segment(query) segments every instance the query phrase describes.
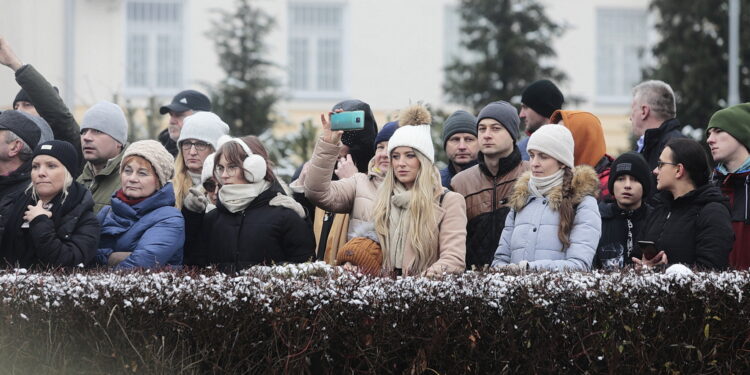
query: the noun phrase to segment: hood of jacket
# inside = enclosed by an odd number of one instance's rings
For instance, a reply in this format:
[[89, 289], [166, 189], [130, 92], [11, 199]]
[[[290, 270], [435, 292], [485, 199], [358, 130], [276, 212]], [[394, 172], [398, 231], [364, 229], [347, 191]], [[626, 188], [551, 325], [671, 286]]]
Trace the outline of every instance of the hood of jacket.
[[[569, 194], [572, 194], [571, 198], [574, 205], [578, 204], [587, 196], [595, 196], [599, 188], [600, 183], [597, 175], [592, 167], [584, 165], [574, 167], [571, 184], [572, 190]], [[531, 171], [527, 171], [517, 180], [510, 198], [510, 205], [516, 212], [521, 210], [528, 202], [531, 196], [528, 185], [531, 175]], [[558, 210], [564, 196], [561, 185], [551, 189], [547, 196], [551, 209]]]
[[729, 198], [723, 195], [721, 191], [718, 187], [713, 186], [709, 183], [699, 187], [680, 197], [674, 199], [670, 191], [660, 191], [653, 199], [655, 205], [665, 205], [668, 207], [675, 207], [694, 204], [699, 205], [703, 205], [714, 202], [722, 203], [729, 208]]

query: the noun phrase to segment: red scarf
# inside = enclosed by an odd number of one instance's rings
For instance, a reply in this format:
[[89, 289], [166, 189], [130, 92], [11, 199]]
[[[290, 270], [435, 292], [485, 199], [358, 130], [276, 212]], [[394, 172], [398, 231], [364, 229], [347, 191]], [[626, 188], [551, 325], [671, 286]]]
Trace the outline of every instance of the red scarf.
[[131, 206], [135, 205], [139, 203], [148, 198], [148, 197], [139, 198], [135, 199], [132, 199], [126, 196], [122, 190], [123, 189], [119, 189], [116, 193], [116, 197], [125, 203]]

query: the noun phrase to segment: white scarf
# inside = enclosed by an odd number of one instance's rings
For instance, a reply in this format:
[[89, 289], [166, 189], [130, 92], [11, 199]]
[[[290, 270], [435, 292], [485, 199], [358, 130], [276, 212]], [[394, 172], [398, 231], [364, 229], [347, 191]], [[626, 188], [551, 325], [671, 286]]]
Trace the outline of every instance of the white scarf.
[[243, 210], [249, 206], [255, 198], [270, 187], [270, 183], [265, 180], [260, 180], [262, 181], [250, 184], [239, 184], [223, 185], [219, 191], [218, 198], [221, 202], [230, 212], [235, 213]]
[[404, 243], [407, 235], [409, 224], [409, 215], [405, 213], [409, 208], [412, 193], [404, 188], [402, 184], [396, 182], [391, 200], [391, 205], [389, 221], [389, 234], [386, 242], [387, 246], [386, 250], [389, 256], [390, 265], [396, 268], [402, 268], [404, 249]]
[[563, 180], [564, 173], [564, 169], [562, 168], [548, 177], [535, 177], [531, 175], [528, 185], [530, 191], [532, 195], [542, 199], [550, 190], [555, 187], [562, 184]]
[[193, 186], [200, 186], [201, 184], [201, 173], [196, 173], [189, 171], [187, 171], [192, 181]]

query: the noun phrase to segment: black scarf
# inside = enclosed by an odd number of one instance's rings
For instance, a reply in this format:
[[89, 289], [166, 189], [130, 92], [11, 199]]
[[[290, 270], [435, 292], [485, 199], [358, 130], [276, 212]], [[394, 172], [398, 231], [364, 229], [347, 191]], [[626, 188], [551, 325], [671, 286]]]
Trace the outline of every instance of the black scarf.
[[520, 152], [517, 146], [514, 146], [514, 148], [510, 155], [506, 157], [499, 160], [498, 166], [498, 171], [496, 175], [493, 175], [486, 165], [484, 160], [484, 156], [480, 151], [478, 154], [478, 162], [480, 169], [482, 173], [491, 178], [503, 176], [515, 168], [520, 164], [522, 160]]

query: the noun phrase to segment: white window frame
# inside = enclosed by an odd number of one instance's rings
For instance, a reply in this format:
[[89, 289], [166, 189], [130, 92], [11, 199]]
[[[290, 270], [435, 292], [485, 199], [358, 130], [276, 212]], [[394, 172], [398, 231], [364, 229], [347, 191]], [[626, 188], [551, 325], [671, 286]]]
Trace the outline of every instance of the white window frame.
[[[124, 95], [129, 97], [140, 96], [159, 96], [170, 97], [185, 87], [188, 65], [186, 56], [187, 46], [187, 23], [186, 19], [189, 0], [124, 0], [122, 4], [122, 14], [124, 22], [123, 57], [123, 89]], [[153, 22], [134, 22], [129, 20], [128, 13], [128, 6], [133, 3], [170, 4], [179, 4], [179, 18], [176, 28], [174, 22], [157, 23]], [[145, 36], [148, 40], [145, 85], [131, 85], [128, 80], [129, 48], [129, 38], [134, 35]], [[159, 85], [159, 68], [166, 68], [159, 59], [160, 50], [157, 45], [159, 38], [164, 36], [177, 37], [179, 48], [178, 56], [176, 58], [178, 66], [178, 76], [174, 85]]]

